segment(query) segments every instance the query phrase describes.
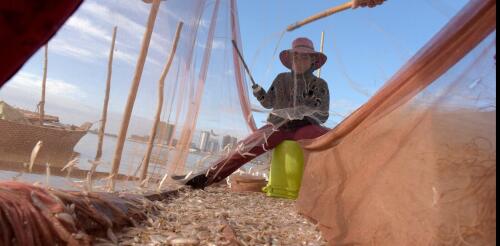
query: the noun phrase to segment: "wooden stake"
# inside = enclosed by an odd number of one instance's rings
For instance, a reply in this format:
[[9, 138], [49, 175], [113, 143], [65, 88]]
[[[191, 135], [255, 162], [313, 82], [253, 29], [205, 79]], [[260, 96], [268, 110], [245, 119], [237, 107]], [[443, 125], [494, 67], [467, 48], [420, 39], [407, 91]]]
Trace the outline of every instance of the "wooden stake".
[[174, 57], [176, 52], [177, 46], [182, 28], [184, 22], [179, 22], [175, 35], [174, 42], [167, 62], [163, 70], [160, 78], [158, 82], [158, 101], [156, 113], [154, 122], [149, 139], [147, 148], [145, 156], [142, 165], [142, 169], [140, 178], [141, 182], [145, 180], [147, 174], [150, 158], [159, 123], [162, 109], [164, 94], [164, 84], [165, 80], [170, 68]]
[[126, 136], [129, 124], [139, 85], [148, 51], [153, 29], [158, 11], [159, 10], [160, 0], [154, 0], [150, 11], [146, 28], [142, 42], [138, 60], [137, 60], [135, 72], [124, 113], [121, 126], [119, 133], [116, 147], [112, 164], [112, 169], [110, 175], [109, 191], [114, 191], [115, 185], [115, 177], [117, 177], [121, 159]]
[[287, 27], [287, 31], [292, 31], [307, 24], [317, 20], [331, 15], [345, 10], [350, 9], [353, 7], [353, 1], [350, 1], [343, 4], [329, 9], [320, 13], [316, 14], [296, 23], [291, 25]]
[[43, 71], [42, 90], [41, 101], [40, 101], [38, 106], [39, 108], [39, 117], [40, 125], [43, 125], [44, 119], [44, 107], [45, 103], [46, 85], [47, 72], [48, 54], [48, 45], [47, 43], [44, 47], [44, 62]]
[[112, 42], [109, 54], [108, 65], [108, 70], [106, 84], [106, 88], [102, 114], [100, 128], [99, 126], [98, 139], [98, 145], [95, 158], [95, 162], [99, 161], [102, 155], [103, 138], [104, 138], [105, 129], [107, 117], [107, 112], [109, 100], [110, 88], [111, 84], [112, 66], [112, 65], [115, 43], [117, 29], [117, 25], [113, 29], [113, 31]]
[[[321, 32], [320, 50], [321, 53], [325, 52], [324, 51], [324, 32]], [[321, 68], [319, 68], [317, 72], [317, 77], [319, 77], [320, 79], [321, 75]]]

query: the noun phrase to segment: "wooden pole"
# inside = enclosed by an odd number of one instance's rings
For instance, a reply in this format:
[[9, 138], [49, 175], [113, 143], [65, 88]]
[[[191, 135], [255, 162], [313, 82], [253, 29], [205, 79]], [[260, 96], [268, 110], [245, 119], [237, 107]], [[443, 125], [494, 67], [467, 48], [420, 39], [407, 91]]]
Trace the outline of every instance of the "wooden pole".
[[158, 11], [159, 10], [160, 0], [153, 0], [152, 7], [151, 7], [145, 32], [143, 38], [139, 55], [136, 65], [135, 73], [133, 79], [123, 117], [121, 126], [118, 137], [117, 144], [115, 150], [114, 157], [112, 163], [112, 169], [110, 175], [109, 191], [114, 191], [115, 185], [115, 178], [117, 177], [121, 159], [126, 136], [134, 104], [143, 70], [148, 51], [153, 29]]
[[176, 52], [177, 46], [182, 28], [184, 22], [179, 22], [175, 35], [174, 42], [170, 54], [163, 70], [160, 78], [158, 82], [158, 101], [156, 113], [154, 122], [149, 139], [147, 148], [145, 156], [143, 160], [141, 174], [140, 179], [141, 183], [146, 179], [150, 158], [159, 123], [162, 109], [164, 94], [164, 84], [165, 80], [170, 68], [174, 57]]
[[309, 17], [303, 20], [293, 24], [287, 27], [287, 31], [292, 31], [307, 24], [317, 20], [331, 15], [345, 10], [350, 9], [353, 7], [353, 1], [349, 1], [341, 5], [334, 7], [322, 12]]
[[48, 54], [48, 45], [47, 43], [44, 47], [44, 60], [43, 73], [42, 86], [42, 90], [41, 101], [40, 101], [38, 106], [39, 108], [39, 120], [40, 125], [43, 125], [44, 119], [44, 107], [45, 103], [46, 85], [47, 74]]
[[110, 50], [109, 54], [108, 65], [108, 70], [106, 84], [106, 88], [103, 106], [103, 108], [100, 127], [99, 126], [98, 139], [98, 145], [95, 158], [95, 162], [99, 161], [102, 155], [102, 149], [104, 136], [107, 117], [107, 112], [109, 100], [110, 88], [111, 84], [112, 66], [112, 65], [115, 43], [117, 29], [117, 25], [113, 29], [112, 41]]
[[[320, 50], [321, 53], [325, 52], [324, 51], [324, 32], [321, 32]], [[317, 73], [317, 77], [319, 77], [320, 79], [321, 75], [321, 68], [319, 68]]]

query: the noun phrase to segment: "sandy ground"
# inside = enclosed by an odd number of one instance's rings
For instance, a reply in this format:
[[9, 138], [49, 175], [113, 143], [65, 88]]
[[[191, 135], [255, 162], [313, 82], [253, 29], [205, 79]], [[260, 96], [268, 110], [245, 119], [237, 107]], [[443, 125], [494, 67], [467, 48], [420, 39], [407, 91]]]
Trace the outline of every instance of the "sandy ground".
[[[325, 245], [326, 243], [315, 226], [295, 211], [294, 206], [294, 201], [290, 200], [267, 197], [264, 193], [248, 192], [232, 192], [225, 187], [209, 187], [204, 190], [183, 189], [178, 196], [167, 201], [159, 202], [154, 202], [154, 208], [149, 211], [150, 218], [139, 226], [125, 229], [117, 235], [119, 245]], [[100, 241], [96, 245], [108, 245], [106, 241]]]

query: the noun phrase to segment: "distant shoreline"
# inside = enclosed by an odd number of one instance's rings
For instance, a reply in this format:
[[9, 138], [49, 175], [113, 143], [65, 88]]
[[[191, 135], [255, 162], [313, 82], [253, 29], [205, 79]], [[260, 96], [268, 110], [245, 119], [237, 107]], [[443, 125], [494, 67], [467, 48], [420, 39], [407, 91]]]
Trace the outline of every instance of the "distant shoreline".
[[[103, 134], [106, 136], [116, 138], [118, 137], [116, 134], [106, 133]], [[88, 133], [96, 134], [96, 135], [98, 134], [98, 130], [96, 129], [90, 129], [92, 130], [88, 130]]]

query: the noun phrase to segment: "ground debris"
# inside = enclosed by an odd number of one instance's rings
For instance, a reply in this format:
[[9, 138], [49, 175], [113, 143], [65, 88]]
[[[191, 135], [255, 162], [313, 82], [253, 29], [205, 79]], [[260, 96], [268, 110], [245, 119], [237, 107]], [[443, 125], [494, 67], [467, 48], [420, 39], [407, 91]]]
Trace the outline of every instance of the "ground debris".
[[226, 187], [209, 187], [204, 190], [182, 190], [176, 198], [163, 202], [156, 201], [152, 207], [146, 212], [149, 218], [137, 227], [127, 228], [116, 234], [120, 245], [326, 245], [326, 241], [322, 237], [316, 226], [311, 223], [303, 217], [296, 213], [294, 206], [294, 201], [276, 198], [271, 198], [262, 193], [248, 192], [237, 193], [231, 192]]

